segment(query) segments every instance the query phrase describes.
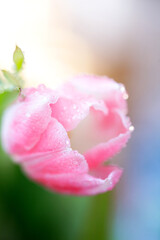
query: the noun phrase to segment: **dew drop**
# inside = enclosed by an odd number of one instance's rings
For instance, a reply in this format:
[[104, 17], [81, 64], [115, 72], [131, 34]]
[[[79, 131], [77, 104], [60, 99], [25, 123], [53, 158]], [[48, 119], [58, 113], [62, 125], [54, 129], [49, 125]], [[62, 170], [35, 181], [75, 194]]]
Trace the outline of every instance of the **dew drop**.
[[74, 103], [73, 108], [73, 109], [77, 109], [77, 107]]
[[66, 145], [69, 145], [69, 140], [66, 140]]
[[120, 90], [123, 94], [125, 91], [125, 87], [122, 85], [120, 85]]
[[109, 184], [111, 187], [113, 183], [110, 179]]
[[124, 93], [123, 96], [124, 99], [127, 100], [129, 96], [128, 95], [127, 93]]
[[120, 85], [120, 90], [123, 95], [123, 99], [127, 100], [129, 96], [128, 95], [126, 92], [126, 90], [124, 86], [122, 85]]
[[129, 128], [129, 131], [133, 132], [135, 128], [134, 127], [132, 124]]

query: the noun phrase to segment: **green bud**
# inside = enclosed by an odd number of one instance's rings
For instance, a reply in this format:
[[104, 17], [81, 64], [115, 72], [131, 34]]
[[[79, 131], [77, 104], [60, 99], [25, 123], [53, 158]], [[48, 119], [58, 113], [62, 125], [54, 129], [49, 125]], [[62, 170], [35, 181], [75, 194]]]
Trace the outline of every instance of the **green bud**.
[[17, 45], [16, 48], [13, 54], [13, 60], [15, 64], [16, 70], [19, 71], [22, 69], [22, 66], [24, 62], [24, 56], [22, 51]]

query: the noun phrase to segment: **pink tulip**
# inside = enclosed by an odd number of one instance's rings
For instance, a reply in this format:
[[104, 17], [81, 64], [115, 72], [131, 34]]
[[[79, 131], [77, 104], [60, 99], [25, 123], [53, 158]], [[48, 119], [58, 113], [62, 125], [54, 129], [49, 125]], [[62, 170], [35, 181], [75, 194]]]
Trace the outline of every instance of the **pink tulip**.
[[16, 102], [5, 111], [2, 123], [2, 142], [5, 150], [12, 156], [14, 160], [20, 164], [29, 177], [40, 183], [48, 188], [61, 193], [79, 195], [93, 195], [111, 190], [119, 180], [122, 173], [122, 169], [113, 165], [104, 165], [105, 162], [119, 152], [126, 144], [130, 136], [132, 127], [129, 118], [126, 116], [127, 112], [127, 107], [126, 102], [127, 94], [123, 85], [105, 77], [82, 76], [78, 77], [67, 83], [57, 90], [51, 90], [42, 85], [37, 88], [24, 89], [22, 93], [24, 97], [20, 96]]

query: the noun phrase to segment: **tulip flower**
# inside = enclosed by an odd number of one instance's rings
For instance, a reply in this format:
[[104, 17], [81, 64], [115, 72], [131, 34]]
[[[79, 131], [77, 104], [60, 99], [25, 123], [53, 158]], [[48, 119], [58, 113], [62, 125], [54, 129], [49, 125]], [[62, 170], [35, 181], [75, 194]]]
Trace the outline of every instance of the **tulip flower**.
[[111, 190], [119, 180], [123, 170], [115, 165], [107, 165], [106, 162], [123, 148], [126, 144], [131, 134], [132, 127], [127, 113], [127, 103], [126, 105], [127, 94], [123, 85], [117, 83], [113, 80], [106, 77], [86, 76], [75, 77], [75, 78], [62, 86], [55, 90], [49, 89], [42, 85], [35, 88], [24, 89], [16, 102], [11, 105], [4, 113], [2, 124], [2, 143], [7, 153], [11, 155], [14, 161], [21, 165], [24, 171], [30, 178], [39, 183], [52, 190], [60, 193], [78, 195], [93, 195]]

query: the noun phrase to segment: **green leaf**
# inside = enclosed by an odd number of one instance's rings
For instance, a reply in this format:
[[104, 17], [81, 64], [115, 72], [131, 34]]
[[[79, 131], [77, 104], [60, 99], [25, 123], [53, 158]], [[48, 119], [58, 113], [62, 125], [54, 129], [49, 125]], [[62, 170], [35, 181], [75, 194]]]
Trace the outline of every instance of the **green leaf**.
[[15, 64], [17, 72], [18, 70], [19, 72], [22, 68], [22, 66], [24, 62], [24, 56], [22, 51], [17, 45], [16, 48], [13, 54], [13, 60]]
[[22, 84], [20, 78], [17, 76], [16, 76], [13, 74], [6, 70], [2, 70], [2, 72], [5, 78], [12, 84], [18, 87], [19, 88], [23, 87], [22, 86]]
[[0, 104], [1, 102], [0, 107], [0, 120], [1, 118], [2, 112], [3, 112], [5, 108], [11, 104], [14, 100], [16, 100], [19, 94], [19, 91], [17, 90], [8, 91], [10, 90], [6, 91], [2, 92], [4, 93], [0, 93]]

